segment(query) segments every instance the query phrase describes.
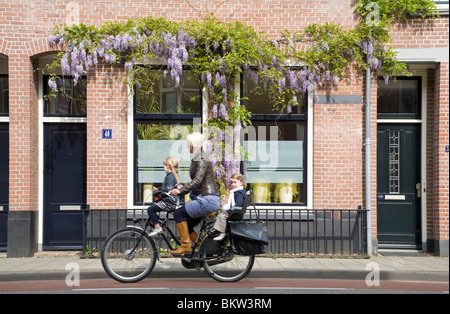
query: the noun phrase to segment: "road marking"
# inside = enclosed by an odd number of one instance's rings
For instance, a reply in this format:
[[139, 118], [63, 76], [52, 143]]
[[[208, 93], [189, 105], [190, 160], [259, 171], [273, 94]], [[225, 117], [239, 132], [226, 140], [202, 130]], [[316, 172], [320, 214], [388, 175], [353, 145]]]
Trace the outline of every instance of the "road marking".
[[98, 288], [76, 289], [72, 289], [72, 291], [113, 291], [132, 290], [167, 290], [171, 288], [168, 288], [164, 287], [158, 288], [160, 287], [154, 288], [146, 288], [142, 287], [144, 288]]
[[260, 290], [266, 289], [283, 290], [339, 290], [352, 291], [357, 289], [345, 288], [312, 288], [304, 287], [306, 288], [300, 287], [256, 287], [253, 289]]

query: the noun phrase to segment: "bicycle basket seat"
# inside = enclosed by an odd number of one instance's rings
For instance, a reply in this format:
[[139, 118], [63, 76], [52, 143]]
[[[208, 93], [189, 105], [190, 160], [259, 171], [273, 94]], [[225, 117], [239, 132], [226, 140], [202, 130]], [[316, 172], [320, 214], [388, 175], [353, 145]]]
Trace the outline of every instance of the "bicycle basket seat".
[[230, 209], [228, 213], [229, 217], [228, 216], [228, 221], [240, 221], [243, 219], [247, 209], [251, 201], [252, 195], [252, 191], [250, 190], [248, 191], [247, 191], [243, 206], [242, 207], [234, 206]]
[[165, 191], [155, 189], [154, 191], [153, 189], [153, 194], [155, 198], [155, 200], [159, 202], [159, 201], [163, 200], [163, 201], [177, 205], [179, 204], [179, 200], [169, 193]]

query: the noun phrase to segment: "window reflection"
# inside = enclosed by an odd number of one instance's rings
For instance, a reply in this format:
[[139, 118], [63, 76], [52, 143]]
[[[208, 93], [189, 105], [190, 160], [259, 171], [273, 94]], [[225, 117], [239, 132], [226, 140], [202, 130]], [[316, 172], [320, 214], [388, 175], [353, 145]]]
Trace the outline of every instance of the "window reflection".
[[75, 86], [73, 82], [73, 79], [69, 77], [57, 78], [55, 81], [57, 88], [55, 91], [51, 91], [48, 85], [49, 76], [47, 76], [44, 81], [45, 92], [46, 92], [44, 112], [45, 116], [79, 116], [83, 117], [86, 116], [87, 93], [86, 88], [87, 81], [85, 77], [80, 78]]

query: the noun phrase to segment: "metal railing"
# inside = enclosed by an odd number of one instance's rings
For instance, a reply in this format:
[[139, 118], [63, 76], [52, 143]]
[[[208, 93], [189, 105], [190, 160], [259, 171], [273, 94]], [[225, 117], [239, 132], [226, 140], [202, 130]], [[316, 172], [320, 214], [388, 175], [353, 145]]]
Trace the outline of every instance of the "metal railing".
[[[256, 220], [264, 222], [268, 229], [269, 244], [267, 248], [267, 255], [280, 256], [339, 257], [367, 257], [366, 230], [366, 223], [367, 211], [360, 209], [321, 209], [317, 210], [285, 209], [249, 209], [244, 220]], [[98, 210], [85, 210], [83, 246], [83, 257], [98, 257], [103, 243], [107, 236], [113, 232], [128, 225], [139, 223], [143, 224], [142, 219], [147, 219], [147, 212], [142, 209], [118, 209], [110, 210], [106, 209]], [[171, 219], [169, 227], [176, 232], [175, 223]], [[160, 237], [156, 237], [157, 245], [163, 247], [162, 242], [158, 243]]]

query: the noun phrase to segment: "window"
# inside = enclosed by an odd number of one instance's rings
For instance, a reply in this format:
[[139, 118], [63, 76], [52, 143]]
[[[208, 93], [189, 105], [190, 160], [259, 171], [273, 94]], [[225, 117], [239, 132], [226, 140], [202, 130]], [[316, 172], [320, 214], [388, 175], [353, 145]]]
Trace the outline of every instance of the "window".
[[[252, 112], [252, 124], [245, 132], [243, 144], [247, 152], [246, 166], [247, 182], [254, 193], [254, 200], [259, 203], [276, 203], [306, 205], [306, 196], [307, 116], [306, 111], [307, 95], [298, 98], [299, 105], [292, 108], [292, 112], [280, 114], [273, 110], [267, 92], [263, 88], [259, 92], [254, 91], [257, 86], [250, 78], [243, 76], [241, 86], [241, 96], [249, 98], [242, 103]], [[202, 113], [201, 90], [196, 81], [189, 78], [189, 68], [183, 70], [182, 87], [176, 87], [171, 79], [162, 75], [165, 68], [153, 68], [147, 68], [147, 77], [135, 89], [134, 99], [135, 151], [135, 205], [152, 202], [152, 188], [161, 186], [164, 178], [163, 162], [165, 158], [185, 149], [185, 142], [177, 140], [183, 139], [194, 130], [194, 124], [200, 124]], [[190, 181], [189, 174], [190, 159], [183, 154], [183, 158], [179, 158], [179, 174], [181, 183]], [[199, 123], [193, 123], [194, 119], [198, 119]]]
[[166, 157], [175, 155], [179, 161], [179, 176], [181, 182], [190, 182], [189, 172], [190, 160], [185, 141], [178, 141], [181, 139], [185, 140], [187, 135], [193, 132], [195, 118], [201, 121], [201, 91], [197, 82], [189, 78], [189, 69], [184, 69], [180, 86], [175, 88], [175, 84], [170, 78], [163, 75], [164, 68], [157, 68], [151, 67], [141, 72], [141, 77], [146, 76], [135, 89], [134, 101], [135, 107], [135, 154], [136, 158], [135, 167], [135, 204], [152, 203], [152, 187], [161, 187], [165, 176], [163, 161]]
[[174, 82], [168, 77], [164, 77], [162, 71], [149, 69], [146, 74], [144, 81], [139, 88], [136, 88], [136, 109], [138, 114], [192, 114], [201, 113], [199, 101], [200, 95], [199, 93], [200, 89], [197, 83], [193, 80], [189, 79], [189, 71], [184, 70], [180, 80], [184, 86], [176, 88]]
[[244, 139], [244, 145], [248, 154], [248, 158], [246, 162], [247, 174], [247, 181], [254, 194], [255, 203], [292, 203], [300, 205], [306, 205], [306, 139], [307, 122], [306, 117], [306, 95], [298, 99], [299, 106], [293, 107], [290, 114], [284, 113], [280, 114], [273, 110], [266, 89], [255, 90], [255, 86], [263, 87], [261, 83], [256, 84], [251, 78], [243, 76], [242, 93], [249, 100], [243, 100], [244, 104], [252, 113], [252, 126], [249, 127]]
[[378, 118], [403, 118], [416, 119], [420, 118], [421, 98], [421, 77], [413, 77], [411, 78], [400, 78], [396, 81], [390, 81], [387, 86], [382, 78], [378, 80]]
[[434, 1], [438, 10], [440, 15], [448, 15], [449, 13], [449, 1], [445, 0], [436, 0]]
[[44, 106], [44, 116], [53, 116], [86, 117], [86, 106], [87, 100], [86, 95], [86, 78], [82, 77], [75, 86], [71, 77], [65, 77], [56, 79], [57, 90], [52, 92], [48, 86], [49, 76], [44, 76], [44, 96], [46, 94]]
[[0, 115], [7, 115], [9, 112], [9, 89], [8, 76], [6, 75], [0, 75]]

